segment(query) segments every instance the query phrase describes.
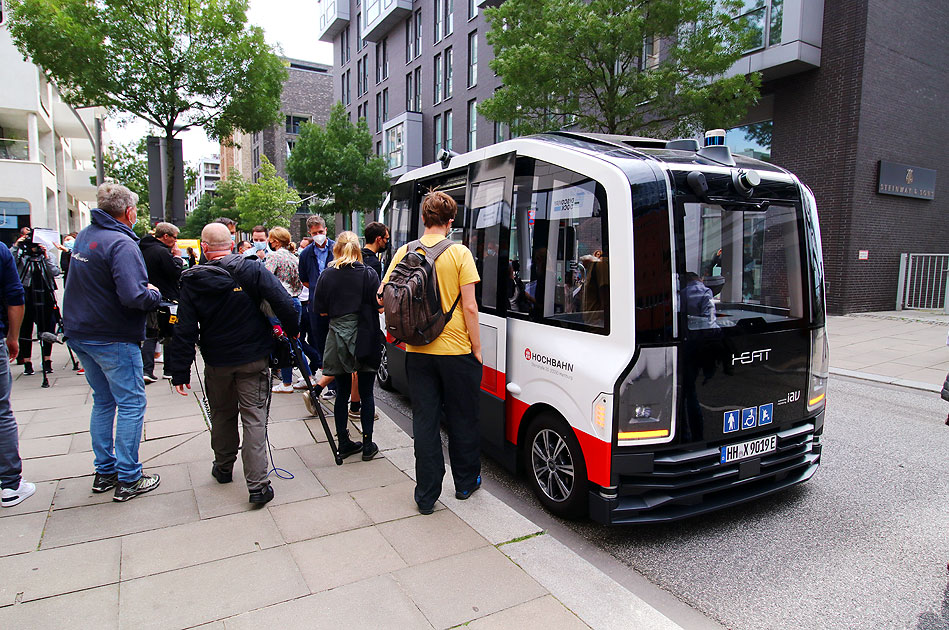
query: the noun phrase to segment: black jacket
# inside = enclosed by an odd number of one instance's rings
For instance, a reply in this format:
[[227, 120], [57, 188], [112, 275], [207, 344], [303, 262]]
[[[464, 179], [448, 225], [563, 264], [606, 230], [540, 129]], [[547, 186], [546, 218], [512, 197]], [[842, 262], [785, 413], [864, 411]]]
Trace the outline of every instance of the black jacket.
[[362, 248], [363, 262], [366, 266], [372, 269], [376, 272], [378, 278], [382, 278], [383, 276], [381, 263], [377, 255], [373, 250], [364, 247]]
[[232, 254], [187, 270], [181, 275], [181, 288], [177, 313], [178, 319], [166, 361], [166, 371], [171, 374], [173, 385], [190, 383], [190, 369], [195, 356], [195, 343], [199, 345], [206, 364], [217, 367], [240, 365], [268, 357], [273, 349], [272, 327], [259, 308], [260, 299], [268, 302], [288, 335], [294, 338], [299, 332], [299, 317], [290, 297], [275, 276], [260, 263]]
[[177, 300], [179, 295], [179, 284], [182, 271], [181, 266], [176, 262], [175, 257], [169, 247], [151, 235], [147, 235], [141, 239], [139, 244], [144, 260], [149, 282], [158, 288], [163, 298], [167, 300]]

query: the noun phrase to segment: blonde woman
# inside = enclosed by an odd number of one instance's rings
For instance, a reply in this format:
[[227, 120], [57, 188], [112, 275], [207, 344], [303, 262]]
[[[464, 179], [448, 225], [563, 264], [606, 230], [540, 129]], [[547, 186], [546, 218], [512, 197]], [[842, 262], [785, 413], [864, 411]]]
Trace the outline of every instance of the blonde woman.
[[351, 391], [353, 374], [358, 374], [358, 390], [361, 402], [359, 413], [362, 427], [362, 441], [353, 441], [348, 434], [348, 407], [346, 397], [338, 395], [335, 401], [334, 412], [340, 455], [344, 458], [361, 451], [364, 462], [373, 459], [379, 450], [372, 438], [375, 409], [373, 394], [375, 375], [381, 356], [381, 330], [378, 323], [379, 307], [375, 298], [380, 282], [377, 273], [363, 264], [360, 244], [356, 233], [347, 230], [338, 236], [333, 249], [333, 260], [320, 275], [312, 299], [315, 313], [329, 317], [329, 327], [323, 361], [323, 374], [337, 379], [339, 392]]

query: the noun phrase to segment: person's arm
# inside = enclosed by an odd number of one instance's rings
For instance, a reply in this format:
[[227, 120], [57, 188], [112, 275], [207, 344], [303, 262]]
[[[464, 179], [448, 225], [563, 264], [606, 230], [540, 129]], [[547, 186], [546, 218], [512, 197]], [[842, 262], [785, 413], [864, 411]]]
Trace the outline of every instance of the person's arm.
[[303, 250], [300, 255], [299, 273], [299, 277], [303, 285], [309, 289], [310, 287], [310, 282], [308, 266], [309, 266], [309, 259], [314, 254], [311, 250], [313, 246], [311, 246]]
[[121, 304], [128, 308], [149, 311], [155, 309], [161, 300], [161, 296], [158, 290], [149, 285], [147, 273], [141, 251], [133, 241], [118, 241], [113, 247], [111, 259], [111, 270], [118, 298]]
[[182, 287], [177, 313], [178, 320], [174, 327], [174, 334], [167, 350], [166, 363], [166, 369], [172, 377], [172, 383], [178, 393], [184, 396], [188, 395], [186, 389], [190, 389], [191, 365], [195, 358], [195, 346], [199, 337], [198, 315], [189, 291], [186, 287]]
[[6, 338], [6, 344], [8, 351], [10, 362], [16, 359], [19, 351], [18, 338], [22, 321], [25, 313], [25, 306], [21, 304], [19, 305], [8, 305], [7, 310], [8, 328]]
[[475, 283], [471, 283], [461, 286], [461, 306], [469, 338], [471, 342], [472, 352], [479, 362], [482, 362], [482, 352], [480, 336], [480, 329], [478, 317], [478, 307], [475, 294]]

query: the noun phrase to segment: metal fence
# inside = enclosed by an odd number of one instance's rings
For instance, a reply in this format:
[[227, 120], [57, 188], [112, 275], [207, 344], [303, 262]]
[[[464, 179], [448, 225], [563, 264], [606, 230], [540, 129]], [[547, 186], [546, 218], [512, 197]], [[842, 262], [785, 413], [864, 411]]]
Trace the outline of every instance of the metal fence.
[[905, 254], [901, 254], [896, 309], [941, 310], [949, 315], [949, 254]]

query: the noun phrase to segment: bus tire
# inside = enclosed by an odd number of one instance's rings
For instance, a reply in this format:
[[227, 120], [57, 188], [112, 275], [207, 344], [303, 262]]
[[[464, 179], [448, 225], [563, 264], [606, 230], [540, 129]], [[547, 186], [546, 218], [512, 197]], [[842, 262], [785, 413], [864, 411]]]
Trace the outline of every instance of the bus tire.
[[533, 420], [526, 434], [524, 459], [529, 483], [534, 493], [546, 509], [557, 516], [569, 519], [582, 518], [588, 514], [588, 483], [585, 463], [579, 443], [569, 425], [555, 414], [544, 413]]
[[380, 364], [377, 370], [377, 379], [380, 386], [383, 390], [390, 391], [394, 391], [395, 389], [389, 369], [387, 347], [386, 349], [386, 344], [383, 344]]

